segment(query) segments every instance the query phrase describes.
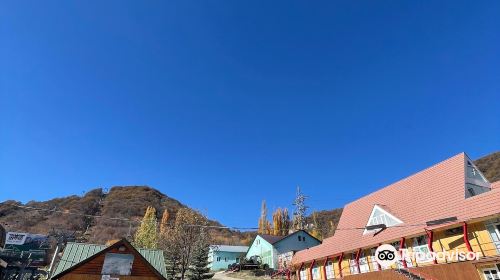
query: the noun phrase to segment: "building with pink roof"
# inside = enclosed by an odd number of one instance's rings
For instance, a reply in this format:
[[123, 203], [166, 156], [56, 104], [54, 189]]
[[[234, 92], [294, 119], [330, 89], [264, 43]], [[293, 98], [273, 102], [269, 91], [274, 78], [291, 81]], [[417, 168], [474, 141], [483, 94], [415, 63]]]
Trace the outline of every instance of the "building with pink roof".
[[[463, 152], [439, 163], [350, 203], [345, 206], [334, 236], [325, 239], [321, 245], [297, 252], [292, 259], [296, 279], [301, 280], [325, 280], [341, 278], [352, 279], [389, 279], [389, 274], [399, 279], [398, 273], [413, 277], [417, 275], [426, 279], [442, 279], [442, 274], [435, 272], [437, 266], [442, 270], [454, 271], [459, 267], [460, 275], [453, 275], [451, 279], [500, 279], [500, 182], [490, 183], [476, 167], [471, 159]], [[403, 248], [408, 252], [474, 252], [482, 254], [480, 260], [461, 262], [455, 259], [409, 258], [401, 259], [389, 267], [383, 267], [375, 259], [375, 251], [380, 244], [391, 244], [401, 253]], [[388, 270], [394, 269], [392, 274]]]

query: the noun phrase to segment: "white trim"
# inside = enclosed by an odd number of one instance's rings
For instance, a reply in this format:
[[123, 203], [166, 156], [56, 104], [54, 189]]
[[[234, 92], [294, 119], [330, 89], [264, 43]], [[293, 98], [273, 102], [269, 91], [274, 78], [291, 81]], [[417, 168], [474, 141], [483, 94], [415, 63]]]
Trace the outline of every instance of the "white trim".
[[[489, 280], [496, 280], [500, 279], [500, 273], [497, 267], [495, 266], [493, 267], [484, 268], [480, 271], [482, 271], [484, 279]], [[486, 271], [495, 273], [496, 274], [496, 278], [488, 278], [486, 272]], [[495, 276], [494, 274], [493, 276]], [[491, 274], [490, 275], [491, 277]]]
[[[374, 212], [377, 210], [381, 212], [385, 215], [397, 222], [397, 224], [401, 224], [404, 222], [402, 221], [379, 206], [375, 204], [372, 210], [367, 223], [366, 226], [369, 226], [371, 222], [374, 217]], [[369, 231], [365, 228], [363, 235], [365, 235], [368, 233], [370, 233], [374, 231]], [[391, 227], [389, 226], [387, 225], [387, 227]]]

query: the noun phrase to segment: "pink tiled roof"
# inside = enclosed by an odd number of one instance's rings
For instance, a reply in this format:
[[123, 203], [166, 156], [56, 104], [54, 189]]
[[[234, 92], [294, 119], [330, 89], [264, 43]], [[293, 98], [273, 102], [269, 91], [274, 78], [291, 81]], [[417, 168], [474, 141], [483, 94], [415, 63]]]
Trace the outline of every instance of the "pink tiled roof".
[[[438, 219], [456, 216], [459, 221], [467, 221], [472, 219], [500, 213], [500, 186], [489, 192], [465, 199], [465, 154], [461, 153], [422, 171], [408, 177], [368, 195], [346, 205], [341, 216], [335, 235], [324, 240], [323, 244], [299, 252], [292, 258], [295, 264], [355, 250], [359, 248], [367, 248], [391, 241], [395, 241], [400, 238], [424, 233], [425, 222]], [[365, 228], [373, 207], [377, 204], [403, 222], [402, 226], [389, 228], [377, 235], [369, 234], [363, 235], [364, 230], [354, 228]]]
[[498, 182], [495, 182], [491, 184], [491, 188], [494, 189], [500, 188], [500, 181], [496, 181]]

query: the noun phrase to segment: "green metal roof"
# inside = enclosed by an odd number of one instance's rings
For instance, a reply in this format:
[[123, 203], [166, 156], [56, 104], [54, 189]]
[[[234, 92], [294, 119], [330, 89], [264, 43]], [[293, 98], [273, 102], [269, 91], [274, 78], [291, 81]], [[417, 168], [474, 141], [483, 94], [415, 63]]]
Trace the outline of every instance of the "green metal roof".
[[[67, 244], [64, 250], [63, 255], [56, 268], [52, 275], [57, 275], [69, 269], [83, 261], [91, 257], [107, 248], [107, 246], [103, 245], [88, 244], [82, 243], [67, 243]], [[142, 249], [136, 249], [158, 272], [166, 278], [167, 276], [164, 257], [162, 250]]]

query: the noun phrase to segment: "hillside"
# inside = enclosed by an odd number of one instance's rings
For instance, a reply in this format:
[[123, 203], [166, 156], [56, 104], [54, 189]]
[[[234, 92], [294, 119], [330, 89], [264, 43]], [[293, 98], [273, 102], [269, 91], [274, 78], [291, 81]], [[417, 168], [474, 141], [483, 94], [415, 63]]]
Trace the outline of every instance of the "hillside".
[[[157, 190], [146, 186], [119, 186], [111, 188], [107, 194], [101, 189], [94, 189], [81, 196], [71, 196], [42, 202], [30, 201], [23, 206], [46, 209], [53, 209], [66, 212], [65, 214], [45, 211], [35, 211], [16, 207], [11, 205], [23, 205], [19, 202], [11, 200], [0, 203], [0, 223], [4, 224], [8, 230], [23, 231], [46, 234], [53, 230], [67, 232], [74, 232], [77, 238], [81, 240], [102, 244], [111, 239], [115, 239], [133, 234], [148, 205], [156, 208], [159, 220], [164, 210], [168, 210], [173, 219], [181, 207], [187, 207], [178, 201], [163, 194]], [[216, 241], [232, 244], [248, 243], [253, 237], [252, 233], [244, 233], [224, 229], [214, 230]], [[73, 215], [69, 213], [79, 213], [87, 215], [102, 216], [102, 218], [91, 218], [79, 215]], [[119, 220], [111, 220], [108, 218], [131, 218], [134, 222]], [[215, 221], [210, 221], [211, 225], [221, 225]]]
[[500, 180], [500, 151], [498, 152], [492, 153], [481, 158], [473, 162], [476, 164], [476, 165], [487, 178], [490, 182], [495, 182]]

